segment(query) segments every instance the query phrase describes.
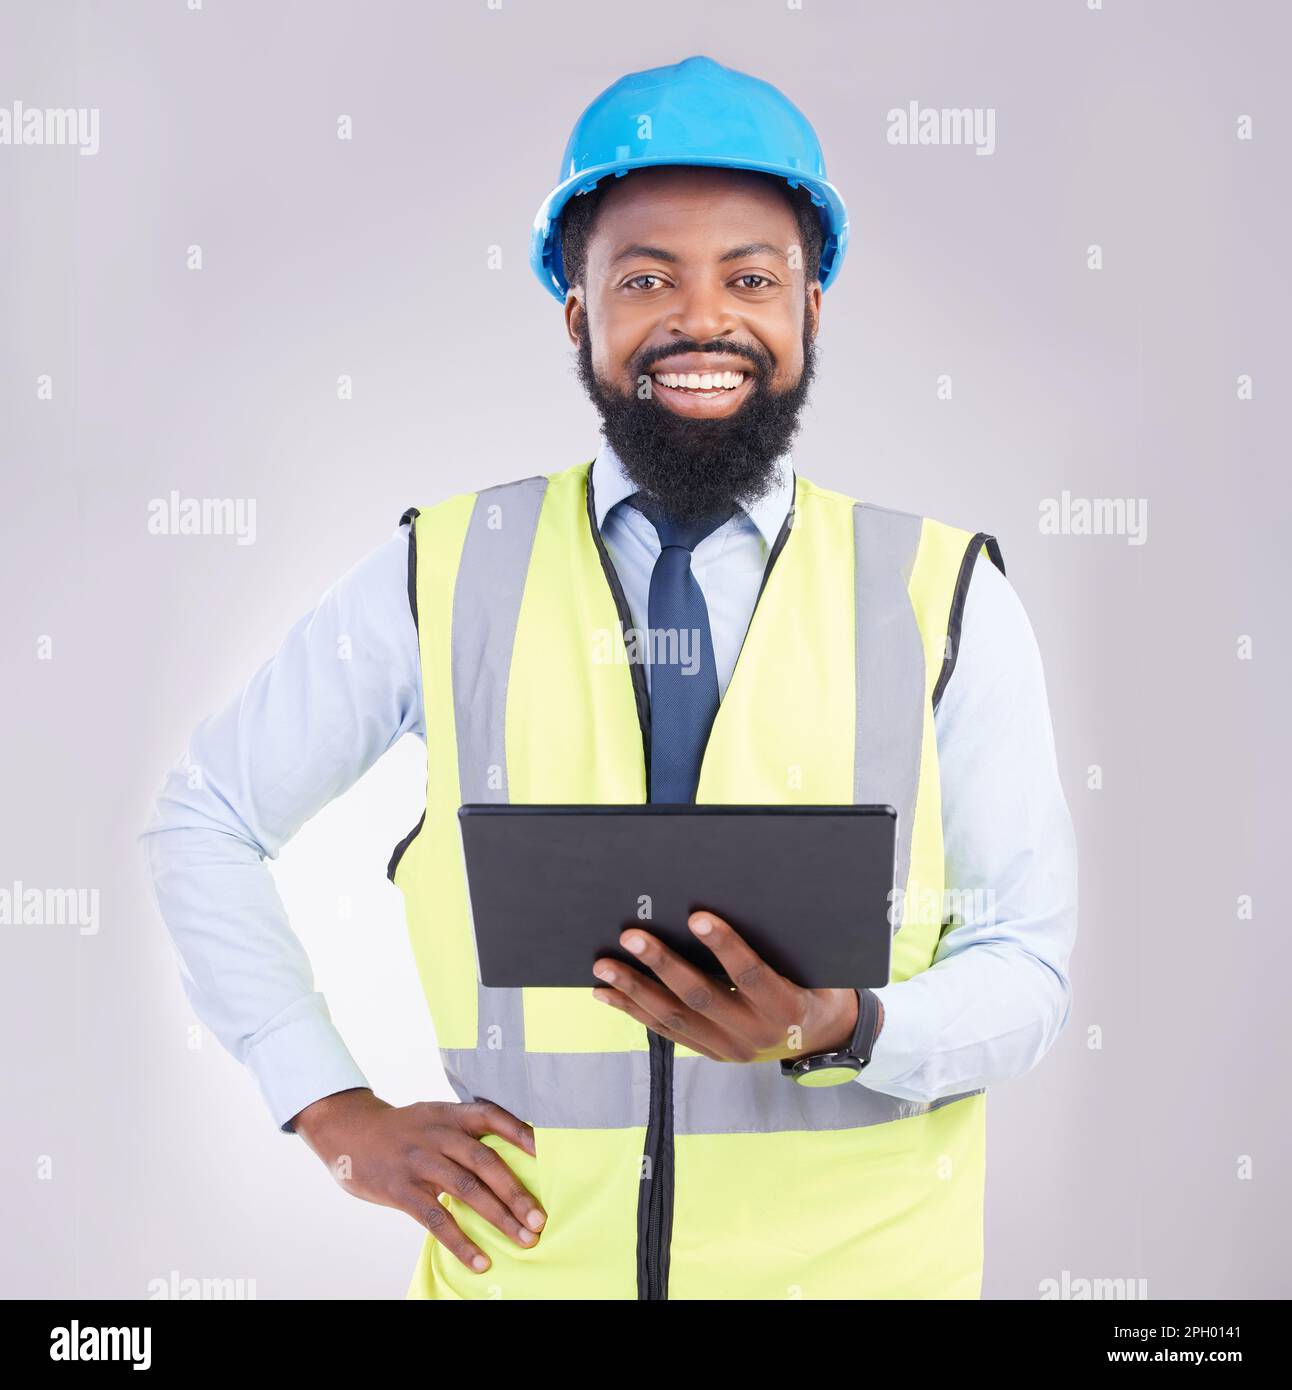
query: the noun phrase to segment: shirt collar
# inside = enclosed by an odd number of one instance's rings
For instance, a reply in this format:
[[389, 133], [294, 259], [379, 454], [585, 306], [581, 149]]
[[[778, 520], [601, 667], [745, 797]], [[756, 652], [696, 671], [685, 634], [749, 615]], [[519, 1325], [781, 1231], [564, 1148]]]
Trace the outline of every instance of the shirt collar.
[[[791, 454], [786, 453], [776, 460], [772, 484], [764, 495], [742, 510], [754, 524], [769, 548], [775, 543], [794, 498], [795, 479]], [[638, 487], [626, 474], [623, 464], [605, 439], [591, 469], [597, 528], [602, 529], [609, 511], [637, 491]]]

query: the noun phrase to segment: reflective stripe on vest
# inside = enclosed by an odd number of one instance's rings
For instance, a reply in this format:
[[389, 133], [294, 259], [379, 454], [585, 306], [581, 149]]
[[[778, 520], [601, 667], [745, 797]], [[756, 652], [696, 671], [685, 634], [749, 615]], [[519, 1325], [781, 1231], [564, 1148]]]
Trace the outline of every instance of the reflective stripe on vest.
[[[427, 708], [428, 811], [390, 868], [406, 897], [412, 938], [450, 1082], [460, 1099], [490, 1098], [532, 1124], [538, 1133], [570, 1131], [570, 1191], [616, 1187], [604, 1165], [633, 1152], [611, 1145], [608, 1132], [641, 1130], [648, 1124], [652, 1091], [645, 1029], [577, 991], [489, 989], [476, 982], [455, 812], [463, 802], [644, 802], [642, 735], [615, 604], [587, 517], [587, 464], [550, 478], [534, 477], [451, 499], [416, 516], [416, 600]], [[931, 697], [953, 651], [965, 560], [988, 538], [854, 501], [799, 479], [789, 539], [767, 579], [706, 749], [696, 801], [809, 804], [888, 802], [898, 811], [897, 879], [906, 907], [894, 920], [894, 981], [930, 965], [942, 927], [941, 824]], [[941, 1148], [970, 1156], [981, 1151], [982, 1092], [925, 1102], [898, 1099], [857, 1083], [826, 1089], [799, 1088], [780, 1074], [779, 1064], [720, 1064], [679, 1046], [674, 1060], [672, 1117], [679, 1164], [671, 1297], [708, 1258], [678, 1256], [699, 1230], [722, 1245], [722, 1220], [704, 1215], [735, 1182], [704, 1192], [705, 1143], [765, 1143], [782, 1134], [787, 1153], [830, 1131], [859, 1155], [888, 1153], [862, 1134], [947, 1110], [937, 1132]], [[942, 1296], [971, 1295], [982, 1264], [971, 1229], [981, 1222], [981, 1172], [961, 1178], [953, 1222], [971, 1233], [947, 1264]], [[893, 1174], [886, 1199], [857, 1194], [858, 1211], [889, 1199], [908, 1213], [923, 1191], [937, 1207], [936, 1173]], [[411, 1291], [442, 1297], [431, 1274], [469, 1295], [429, 1245]], [[801, 1271], [834, 1288], [851, 1266], [834, 1248]], [[518, 1255], [477, 1219], [470, 1232], [505, 1266]], [[781, 1277], [771, 1255], [743, 1283], [760, 1287]], [[508, 1276], [528, 1288], [537, 1268], [532, 1251]], [[619, 1220], [631, 1189], [604, 1198], [606, 1221]], [[570, 1275], [550, 1296], [576, 1296], [581, 1275]], [[539, 1250], [557, 1243], [552, 1207]], [[838, 761], [850, 738], [850, 777]], [[908, 1214], [909, 1235], [920, 1237], [919, 1219]]]

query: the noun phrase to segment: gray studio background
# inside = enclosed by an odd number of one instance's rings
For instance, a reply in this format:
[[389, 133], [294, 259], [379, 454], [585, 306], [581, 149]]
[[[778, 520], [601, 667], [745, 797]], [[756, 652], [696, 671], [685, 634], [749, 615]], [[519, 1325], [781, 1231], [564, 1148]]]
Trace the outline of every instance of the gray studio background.
[[[162, 778], [198, 721], [226, 701], [340, 574], [390, 535], [404, 507], [593, 456], [596, 420], [575, 379], [558, 308], [530, 275], [526, 236], [578, 110], [621, 73], [703, 52], [779, 84], [815, 122], [853, 218], [853, 247], [824, 304], [821, 373], [795, 462], [818, 483], [997, 535], [1045, 657], [1059, 760], [1081, 847], [1081, 920], [1069, 1027], [1037, 1071], [991, 1091], [985, 1296], [1035, 1298], [1046, 1278], [1146, 1278], [1149, 1296], [1288, 1296], [1286, 800], [1289, 226], [1288, 12], [1278, 3], [829, 3], [453, 3], [3, 4], [0, 106], [99, 108], [99, 151], [0, 146], [0, 688], [4, 696], [0, 884], [98, 887], [101, 928], [1, 927], [0, 1295], [144, 1296], [156, 1278], [254, 1279], [257, 1296], [403, 1296], [423, 1234], [406, 1216], [346, 1198], [302, 1142], [276, 1132], [251, 1080], [193, 1023], [134, 842]], [[380, 1094], [397, 1103], [447, 1097], [386, 858], [423, 808], [424, 747], [410, 737], [299, 833], [272, 869], [338, 1025]], [[996, 152], [889, 145], [886, 112], [909, 105], [994, 108]], [[148, 500], [180, 495], [256, 499], [257, 540], [147, 534]], [[1062, 495], [1147, 499], [1148, 539], [1040, 533], [1040, 504]]]

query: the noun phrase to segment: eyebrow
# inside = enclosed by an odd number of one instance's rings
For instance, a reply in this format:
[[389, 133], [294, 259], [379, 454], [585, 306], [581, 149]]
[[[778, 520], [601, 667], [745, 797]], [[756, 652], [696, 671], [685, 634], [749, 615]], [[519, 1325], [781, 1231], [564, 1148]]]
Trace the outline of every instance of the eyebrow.
[[[613, 265], [623, 260], [637, 258], [653, 259], [672, 264], [678, 263], [679, 258], [676, 254], [660, 248], [639, 244], [623, 247], [609, 262]], [[765, 242], [752, 242], [729, 250], [718, 257], [720, 264], [759, 254], [770, 254], [784, 261], [789, 260], [784, 251], [773, 244]]]

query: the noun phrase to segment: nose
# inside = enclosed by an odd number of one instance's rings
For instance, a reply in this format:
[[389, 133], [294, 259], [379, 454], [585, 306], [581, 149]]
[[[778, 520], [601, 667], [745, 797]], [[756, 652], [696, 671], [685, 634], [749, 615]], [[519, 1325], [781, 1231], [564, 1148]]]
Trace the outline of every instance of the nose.
[[730, 335], [738, 327], [738, 320], [732, 309], [730, 299], [721, 283], [699, 283], [692, 281], [670, 297], [669, 312], [664, 326], [670, 333], [702, 343]]

